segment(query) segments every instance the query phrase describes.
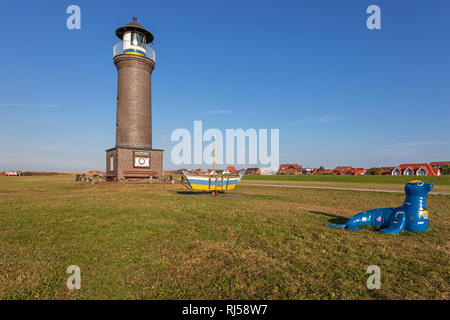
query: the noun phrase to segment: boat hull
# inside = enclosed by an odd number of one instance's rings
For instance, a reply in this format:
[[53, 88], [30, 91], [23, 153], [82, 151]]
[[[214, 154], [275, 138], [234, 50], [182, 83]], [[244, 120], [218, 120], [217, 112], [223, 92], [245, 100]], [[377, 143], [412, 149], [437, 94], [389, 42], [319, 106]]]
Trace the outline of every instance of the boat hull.
[[187, 182], [187, 186], [192, 190], [197, 191], [225, 191], [234, 190], [239, 182], [241, 178], [240, 176], [231, 175], [217, 176], [216, 177], [212, 176], [203, 176], [199, 175], [183, 174]]

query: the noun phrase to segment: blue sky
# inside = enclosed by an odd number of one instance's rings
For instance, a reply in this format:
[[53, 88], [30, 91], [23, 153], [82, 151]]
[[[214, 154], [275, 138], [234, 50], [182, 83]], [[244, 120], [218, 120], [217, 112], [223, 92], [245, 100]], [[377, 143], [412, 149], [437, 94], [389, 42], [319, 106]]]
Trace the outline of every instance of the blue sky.
[[[153, 146], [161, 147], [161, 131], [166, 130], [166, 168], [174, 167], [170, 162], [170, 133], [177, 128], [193, 129], [193, 120], [203, 120], [203, 128], [255, 128], [280, 129], [280, 162], [329, 167], [340, 165], [363, 167], [396, 165], [400, 163], [450, 160], [450, 1], [380, 1], [376, 0], [326, 1], [73, 1], [1, 1], [0, 6], [0, 21], [3, 45], [0, 62], [0, 169], [73, 171], [96, 169], [105, 170], [105, 150], [114, 146], [117, 72], [112, 59], [112, 46], [117, 40], [113, 30], [131, 21], [133, 16], [155, 35], [156, 66], [152, 78]], [[366, 7], [375, 3], [381, 7], [381, 30], [369, 30], [366, 26]], [[81, 30], [68, 30], [66, 9], [72, 3], [81, 7]]]

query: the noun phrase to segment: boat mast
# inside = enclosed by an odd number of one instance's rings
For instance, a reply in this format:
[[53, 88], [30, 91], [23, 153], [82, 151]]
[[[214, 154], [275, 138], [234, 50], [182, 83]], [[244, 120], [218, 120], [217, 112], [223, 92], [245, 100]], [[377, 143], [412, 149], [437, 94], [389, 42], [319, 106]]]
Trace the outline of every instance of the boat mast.
[[214, 135], [214, 145], [213, 160], [214, 158], [213, 163], [213, 174], [215, 178], [216, 172], [216, 159], [215, 161], [216, 157], [216, 138]]
[[213, 168], [213, 172], [215, 183], [215, 195], [217, 198], [218, 194], [218, 188], [216, 174], [216, 138], [214, 135], [214, 147]]

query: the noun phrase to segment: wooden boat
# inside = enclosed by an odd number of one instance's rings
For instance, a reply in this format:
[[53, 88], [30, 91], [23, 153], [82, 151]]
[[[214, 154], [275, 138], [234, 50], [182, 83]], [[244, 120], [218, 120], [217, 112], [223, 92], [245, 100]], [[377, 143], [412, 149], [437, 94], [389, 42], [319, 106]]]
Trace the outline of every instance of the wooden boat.
[[218, 191], [223, 191], [234, 190], [241, 179], [245, 172], [245, 169], [240, 170], [238, 174], [217, 174], [216, 170], [215, 155], [216, 154], [215, 149], [216, 140], [214, 136], [214, 164], [213, 171], [209, 174], [191, 174], [185, 171], [182, 171], [182, 182], [184, 186], [191, 190], [196, 191], [214, 191], [217, 196]]
[[237, 174], [222, 174], [218, 175], [213, 173], [214, 174], [192, 174], [182, 171], [183, 178], [182, 183], [189, 189], [195, 191], [223, 191], [234, 190], [244, 174], [246, 170], [242, 170]]

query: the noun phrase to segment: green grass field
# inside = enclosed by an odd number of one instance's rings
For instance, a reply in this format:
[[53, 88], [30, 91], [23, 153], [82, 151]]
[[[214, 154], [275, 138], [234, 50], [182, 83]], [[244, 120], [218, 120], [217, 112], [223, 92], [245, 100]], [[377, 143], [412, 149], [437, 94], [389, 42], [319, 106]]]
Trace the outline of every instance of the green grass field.
[[[404, 194], [391, 193], [238, 186], [232, 197], [215, 198], [186, 194], [180, 185], [92, 184], [75, 183], [73, 176], [57, 176], [47, 177], [31, 176], [27, 177], [0, 177], [0, 298], [5, 299], [448, 299], [450, 237], [449, 222], [450, 195], [430, 195], [427, 200], [432, 230], [421, 234], [405, 232], [397, 236], [383, 234], [366, 228], [360, 233], [331, 228], [326, 224], [343, 221], [357, 212], [371, 208], [401, 205]], [[78, 265], [81, 269], [81, 290], [68, 290], [66, 285], [68, 265]], [[368, 290], [366, 268], [377, 264], [381, 269], [381, 290]], [[359, 182], [340, 182], [338, 177], [332, 184]], [[389, 184], [381, 179], [376, 184]], [[397, 186], [405, 181], [398, 180]]]
[[433, 192], [450, 192], [450, 176], [426, 176], [418, 178], [417, 176], [401, 176], [379, 175], [354, 176], [350, 175], [339, 176], [331, 175], [253, 175], [249, 175], [244, 177], [243, 181], [250, 183], [275, 184], [322, 186], [334, 186], [354, 188], [392, 189], [393, 190], [403, 190], [404, 184], [412, 180], [419, 179], [428, 183], [433, 183], [434, 185]]

